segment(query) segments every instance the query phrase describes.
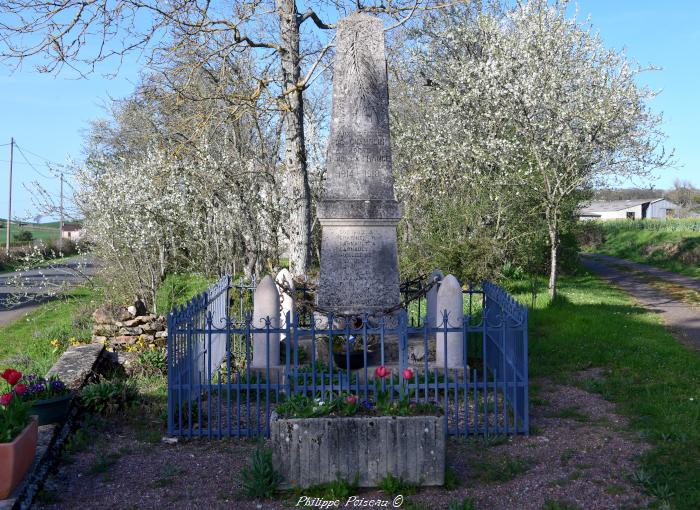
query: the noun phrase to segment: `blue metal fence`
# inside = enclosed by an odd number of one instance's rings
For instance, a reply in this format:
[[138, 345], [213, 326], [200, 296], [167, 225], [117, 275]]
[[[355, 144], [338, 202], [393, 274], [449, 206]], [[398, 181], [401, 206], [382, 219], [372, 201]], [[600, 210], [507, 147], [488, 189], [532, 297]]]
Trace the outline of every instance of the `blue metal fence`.
[[[421, 306], [400, 310], [391, 316], [376, 318], [368, 316], [349, 318], [308, 314], [288, 317], [284, 327], [275, 327], [269, 319], [254, 325], [249, 305], [255, 284], [234, 283], [228, 275], [186, 305], [173, 311], [168, 318], [168, 431], [171, 435], [216, 437], [269, 436], [270, 417], [276, 405], [293, 395], [302, 394], [326, 400], [343, 393], [351, 393], [366, 401], [374, 400], [376, 391], [388, 391], [393, 400], [408, 391], [415, 401], [434, 401], [443, 409], [445, 431], [450, 435], [528, 433], [527, 309], [496, 285], [486, 282], [478, 289], [470, 287], [465, 293], [465, 315], [457, 320], [443, 313], [439, 324], [431, 325], [412, 317]], [[436, 362], [437, 343], [443, 342], [444, 353], [448, 348], [448, 338], [457, 333], [462, 342], [462, 361], [455, 366]], [[255, 343], [266, 346], [265, 363], [254, 367], [253, 352]], [[375, 385], [375, 366], [386, 366], [392, 374]], [[269, 344], [282, 341], [279, 359], [270, 359]], [[408, 383], [399, 376], [404, 368], [411, 368], [415, 375]]]

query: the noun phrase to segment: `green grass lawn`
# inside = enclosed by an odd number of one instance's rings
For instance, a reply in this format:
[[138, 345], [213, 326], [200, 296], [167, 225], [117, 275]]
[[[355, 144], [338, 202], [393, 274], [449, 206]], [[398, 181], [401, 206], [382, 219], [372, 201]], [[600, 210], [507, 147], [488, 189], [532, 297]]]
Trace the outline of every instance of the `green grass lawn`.
[[[643, 471], [638, 476], [651, 493], [672, 503], [672, 509], [700, 509], [700, 355], [681, 344], [663, 327], [656, 315], [637, 306], [624, 294], [591, 275], [561, 278], [561, 299], [550, 306], [542, 295], [530, 315], [530, 374], [532, 378], [547, 377], [563, 383], [575, 384], [572, 374], [590, 367], [604, 367], [609, 371], [604, 380], [586, 387], [618, 405], [620, 412], [629, 417], [633, 428], [641, 432], [643, 438], [653, 444], [653, 449], [641, 457]], [[525, 282], [508, 285], [524, 302], [530, 302]]]
[[35, 372], [43, 375], [47, 371], [70, 344], [71, 340], [89, 342], [91, 338], [91, 314], [98, 305], [100, 295], [97, 291], [85, 288], [80, 288], [57, 300], [42, 305], [11, 324], [0, 327], [0, 369], [10, 366], [24, 372]]
[[[13, 223], [11, 230], [11, 236], [12, 234], [11, 244], [28, 244], [24, 242], [21, 243], [15, 240], [14, 236], [23, 232], [30, 232], [34, 240], [39, 240], [50, 241], [59, 238], [59, 223], [57, 222], [42, 224], [28, 224], [25, 226], [20, 227]], [[0, 238], [4, 242], [6, 234], [6, 225], [3, 221], [0, 225]]]
[[607, 228], [603, 223], [601, 227], [604, 234], [604, 242], [593, 249], [593, 251], [651, 265], [693, 277], [700, 278], [700, 231], [667, 230]]

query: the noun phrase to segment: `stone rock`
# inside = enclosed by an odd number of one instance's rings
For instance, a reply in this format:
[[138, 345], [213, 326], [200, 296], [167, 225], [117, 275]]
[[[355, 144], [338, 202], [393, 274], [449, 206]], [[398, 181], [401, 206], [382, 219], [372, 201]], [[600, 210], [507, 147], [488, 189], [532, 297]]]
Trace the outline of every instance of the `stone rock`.
[[150, 322], [143, 324], [141, 327], [144, 333], [145, 332], [155, 332], [160, 330], [164, 327], [163, 326], [157, 322]]
[[163, 330], [165, 331], [160, 331], [156, 332], [154, 336], [155, 336], [156, 339], [163, 338], [167, 338], [167, 330]]
[[120, 325], [128, 327], [133, 327], [138, 326], [143, 324], [147, 321], [147, 317], [135, 317], [135, 318], [122, 322]]
[[93, 321], [97, 324], [112, 324], [117, 321], [129, 319], [129, 313], [125, 308], [110, 304], [105, 304], [97, 309], [92, 315]]
[[138, 337], [127, 335], [121, 335], [111, 338], [109, 341], [110, 344], [117, 345], [126, 345], [135, 343], [138, 339]]
[[94, 343], [98, 343], [103, 344], [107, 343], [108, 338], [106, 336], [94, 335], [92, 337], [92, 342]]
[[143, 333], [143, 329], [140, 327], [123, 327], [119, 329], [119, 335], [139, 336]]
[[445, 435], [442, 418], [435, 416], [421, 416], [399, 417], [370, 417], [283, 419], [271, 420], [271, 438], [274, 464], [284, 478], [284, 488], [297, 487], [302, 488], [334, 481], [339, 478], [352, 482], [357, 475], [359, 487], [376, 487], [381, 480], [389, 474], [415, 485], [440, 485], [444, 484], [445, 458]]
[[149, 343], [153, 343], [155, 341], [155, 337], [154, 335], [144, 334], [139, 336], [140, 339], [147, 344]]
[[131, 317], [135, 317], [137, 314], [137, 308], [134, 306], [132, 305], [126, 308]]
[[119, 332], [119, 327], [113, 324], [95, 324], [92, 329], [93, 334], [98, 335], [107, 336], [111, 336]]
[[47, 373], [47, 377], [58, 376], [66, 385], [69, 389], [79, 389], [85, 382], [92, 373], [100, 357], [104, 350], [104, 346], [96, 343], [82, 345], [69, 347], [60, 357]]
[[[256, 289], [254, 295], [253, 327], [257, 330], [266, 328], [266, 318], [270, 320], [270, 328], [278, 328], [280, 323], [280, 299], [277, 286], [271, 276], [267, 275], [261, 280]], [[253, 335], [253, 358], [251, 366], [255, 368], [266, 368], [269, 348], [269, 362], [270, 366], [280, 365], [280, 333], [270, 333], [257, 331]]]
[[[461, 328], [463, 324], [464, 313], [463, 308], [463, 296], [461, 286], [456, 277], [450, 274], [443, 279], [437, 294], [437, 307], [436, 328], [445, 328], [445, 317], [447, 321], [447, 328]], [[443, 367], [453, 368], [464, 367], [465, 340], [462, 331], [445, 332], [438, 330], [436, 334], [436, 366]]]
[[334, 66], [332, 115], [326, 163], [327, 173], [323, 200], [318, 204], [317, 215], [322, 226], [320, 279], [317, 300], [319, 306], [337, 313], [356, 314], [383, 310], [396, 306], [400, 301], [398, 261], [396, 242], [396, 226], [401, 217], [400, 208], [395, 199], [391, 160], [388, 105], [388, 93], [383, 23], [379, 18], [358, 12], [339, 21], [336, 36], [336, 53]]

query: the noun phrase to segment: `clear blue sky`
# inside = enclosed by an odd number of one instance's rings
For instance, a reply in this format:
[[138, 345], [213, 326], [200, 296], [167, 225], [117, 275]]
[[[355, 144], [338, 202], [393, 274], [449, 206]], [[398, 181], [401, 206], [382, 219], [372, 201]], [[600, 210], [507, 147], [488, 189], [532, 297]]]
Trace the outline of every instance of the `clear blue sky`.
[[[619, 49], [625, 47], [629, 56], [643, 64], [652, 64], [662, 67], [662, 71], [646, 74], [643, 82], [662, 92], [652, 106], [665, 114], [664, 128], [668, 136], [668, 146], [675, 149], [679, 168], [659, 172], [656, 187], [669, 187], [675, 178], [689, 179], [700, 187], [700, 138], [697, 125], [700, 121], [700, 106], [698, 98], [700, 87], [700, 28], [697, 23], [700, 18], [700, 2], [693, 0], [677, 0], [666, 2], [655, 0], [581, 0], [578, 4], [580, 18], [590, 15], [594, 26], [608, 45]], [[84, 132], [90, 120], [104, 115], [103, 107], [108, 101], [108, 97], [121, 98], [131, 93], [138, 76], [138, 65], [132, 61], [125, 64], [116, 78], [108, 78], [99, 73], [92, 75], [86, 80], [61, 75], [57, 76], [38, 74], [29, 63], [13, 74], [6, 68], [0, 67], [0, 175], [0, 217], [5, 217], [7, 209], [7, 175], [9, 152], [7, 144], [13, 135], [32, 164], [43, 174], [48, 174], [42, 159], [27, 152], [27, 150], [56, 162], [64, 162], [68, 156], [80, 159]], [[13, 188], [13, 216], [32, 218], [37, 212], [32, 202], [31, 193], [24, 188], [38, 179], [54, 197], [58, 197], [59, 179], [43, 179], [16, 152]], [[101, 72], [106, 73], [112, 70], [112, 66], [103, 66]]]

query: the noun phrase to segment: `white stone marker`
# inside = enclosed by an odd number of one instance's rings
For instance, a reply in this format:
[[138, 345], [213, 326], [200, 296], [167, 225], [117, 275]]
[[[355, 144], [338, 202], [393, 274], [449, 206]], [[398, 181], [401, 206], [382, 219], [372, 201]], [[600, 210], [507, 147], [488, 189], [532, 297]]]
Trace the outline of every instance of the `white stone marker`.
[[[442, 281], [437, 294], [437, 307], [436, 326], [444, 329], [444, 312], [448, 313], [448, 327], [462, 327], [464, 314], [463, 309], [463, 296], [461, 286], [456, 277], [449, 273]], [[436, 367], [444, 367], [447, 358], [447, 368], [463, 367], [464, 343], [462, 331], [452, 332], [447, 332], [446, 353], [445, 352], [445, 331], [438, 331], [436, 335]]]
[[[289, 326], [292, 327], [294, 322], [294, 318], [295, 302], [293, 296], [285, 292], [285, 288], [290, 291], [294, 291], [295, 285], [292, 275], [286, 268], [282, 268], [277, 275], [275, 279], [280, 296], [280, 328], [287, 328], [286, 317], [289, 312], [290, 323]], [[280, 336], [282, 342], [286, 339], [286, 334], [282, 333]]]
[[[431, 287], [426, 296], [426, 314], [425, 321], [426, 327], [434, 327], [438, 316], [437, 309], [437, 295], [440, 285], [439, 283]], [[428, 283], [432, 283], [436, 278], [438, 282], [442, 281], [444, 277], [443, 273], [438, 269], [434, 269], [429, 278]], [[435, 338], [435, 334], [429, 334], [429, 338]]]
[[[277, 287], [271, 276], [267, 275], [259, 283], [254, 294], [254, 307], [252, 328], [263, 330], [266, 326], [265, 318], [270, 318], [270, 328], [278, 328], [280, 323], [280, 298]], [[269, 349], [269, 361], [270, 367], [280, 365], [280, 342], [279, 333], [272, 333], [268, 334], [264, 331], [253, 333], [253, 358], [251, 368], [265, 368], [267, 364], [267, 349]]]

